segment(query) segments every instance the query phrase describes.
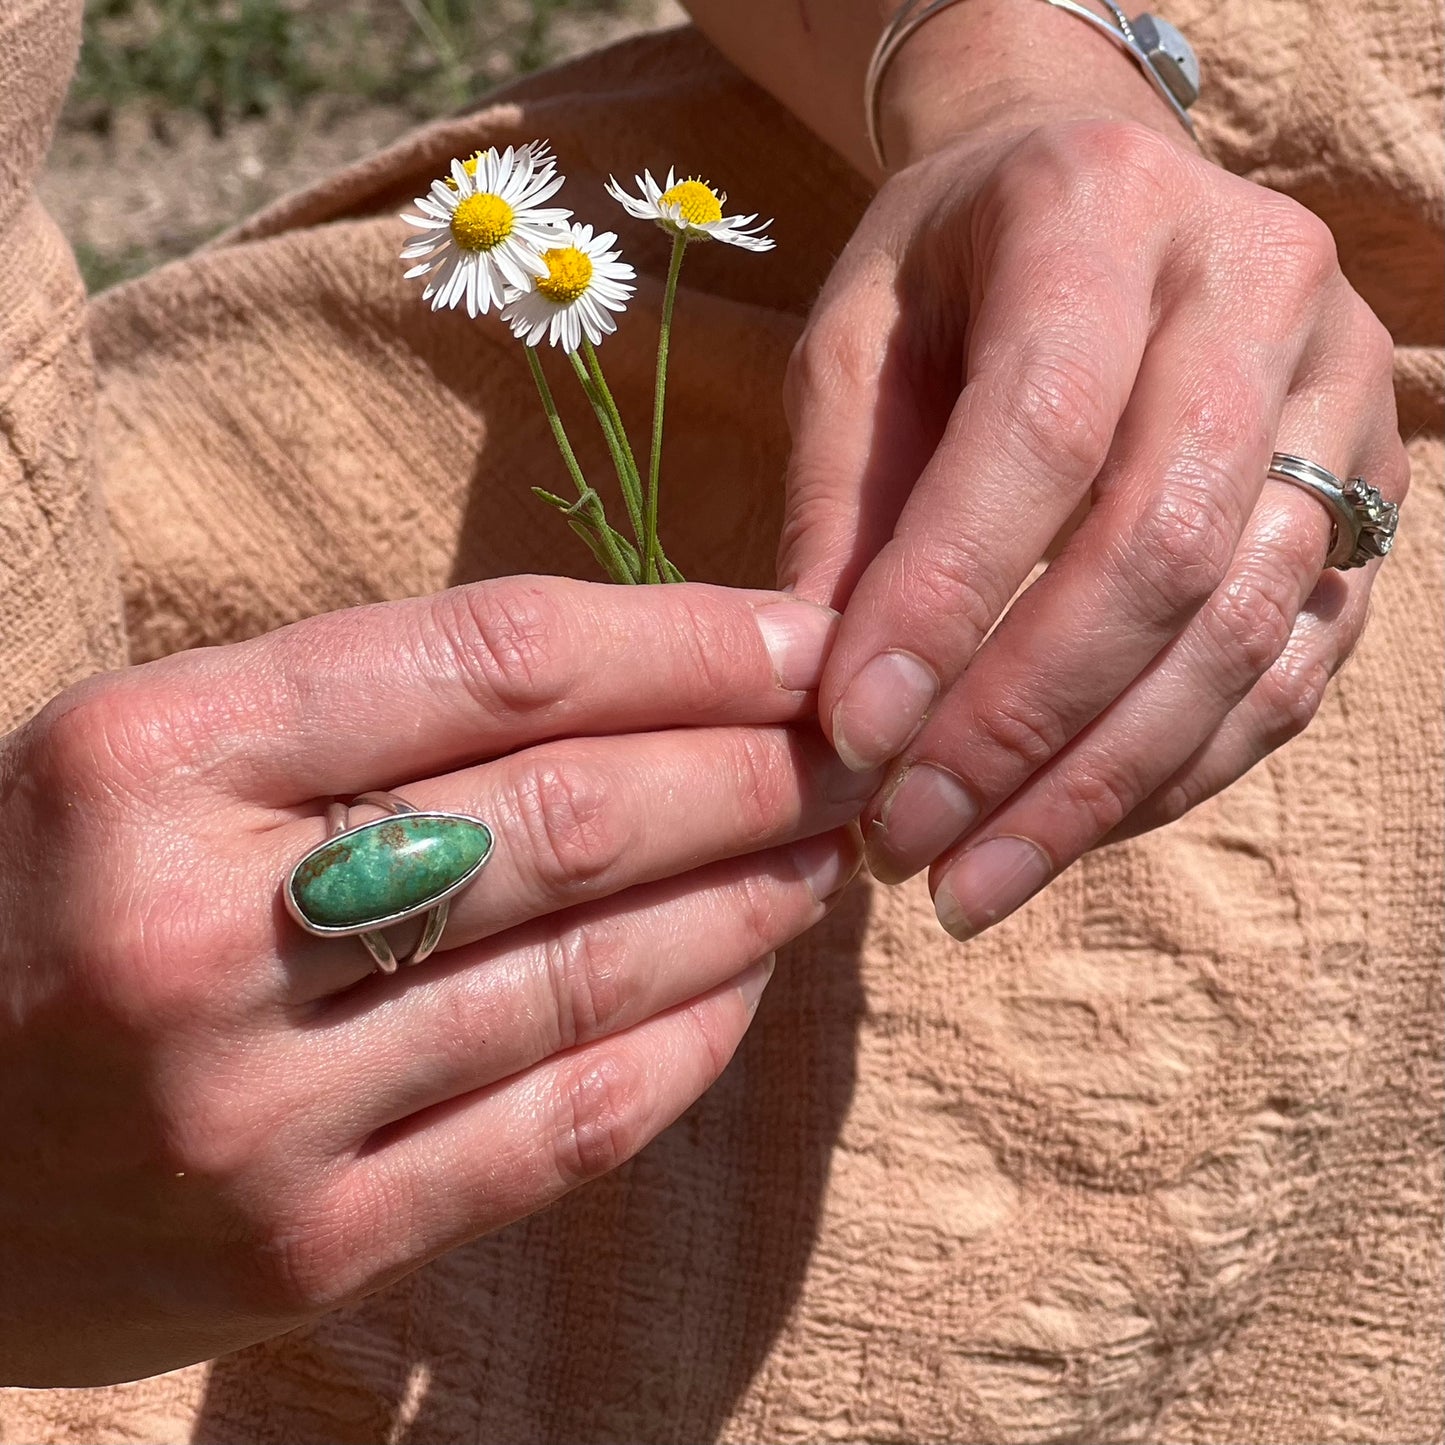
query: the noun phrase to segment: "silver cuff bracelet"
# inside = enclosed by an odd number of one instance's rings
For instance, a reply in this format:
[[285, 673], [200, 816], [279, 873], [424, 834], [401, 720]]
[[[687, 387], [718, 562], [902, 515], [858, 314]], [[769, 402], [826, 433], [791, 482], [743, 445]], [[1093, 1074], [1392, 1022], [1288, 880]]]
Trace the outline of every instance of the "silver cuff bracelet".
[[[1168, 22], [1146, 12], [1132, 20], [1111, 0], [1100, 0], [1113, 17], [1112, 23], [1075, 0], [1045, 0], [1095, 27], [1131, 57], [1192, 137], [1195, 131], [1187, 110], [1199, 98], [1200, 69], [1194, 52], [1181, 33]], [[884, 76], [897, 51], [924, 22], [958, 0], [905, 0], [883, 31], [872, 54], [865, 79], [864, 96], [865, 123], [869, 142], [880, 169], [886, 169], [880, 130], [881, 87]]]

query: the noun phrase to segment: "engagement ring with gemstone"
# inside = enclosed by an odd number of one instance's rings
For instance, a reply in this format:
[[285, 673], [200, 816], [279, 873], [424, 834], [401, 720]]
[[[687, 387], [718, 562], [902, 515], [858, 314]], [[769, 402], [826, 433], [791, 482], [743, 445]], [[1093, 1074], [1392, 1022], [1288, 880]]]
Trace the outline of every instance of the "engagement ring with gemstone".
[[329, 837], [295, 863], [283, 888], [285, 906], [299, 925], [312, 934], [328, 937], [357, 936], [381, 972], [396, 971], [399, 959], [381, 930], [425, 914], [421, 936], [402, 963], [419, 964], [434, 951], [446, 925], [451, 898], [471, 883], [491, 856], [495, 835], [484, 822], [461, 813], [422, 810], [387, 792], [367, 792], [357, 797], [352, 805], [371, 804], [390, 814], [352, 827], [349, 806], [334, 801], [328, 807]]

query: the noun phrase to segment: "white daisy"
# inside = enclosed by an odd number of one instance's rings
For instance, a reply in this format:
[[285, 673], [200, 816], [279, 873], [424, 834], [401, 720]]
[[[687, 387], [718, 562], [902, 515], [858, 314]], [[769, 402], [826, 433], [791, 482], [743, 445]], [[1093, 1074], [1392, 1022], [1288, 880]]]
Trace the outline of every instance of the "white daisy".
[[402, 214], [402, 219], [425, 234], [405, 247], [400, 258], [418, 262], [405, 273], [407, 279], [430, 275], [422, 299], [431, 301], [433, 310], [463, 304], [471, 317], [504, 305], [511, 290], [527, 288], [548, 271], [540, 256], [572, 215], [568, 210], [543, 206], [564, 184], [545, 145], [539, 142], [499, 152], [493, 147], [465, 161], [453, 159], [448, 177], [434, 181], [428, 195], [414, 201], [422, 215]]
[[503, 316], [516, 336], [535, 348], [545, 338], [568, 354], [578, 351], [584, 335], [595, 345], [616, 329], [612, 313], [622, 313], [636, 288], [628, 283], [636, 276], [632, 266], [620, 260], [620, 252], [612, 248], [618, 237], [610, 231], [594, 235], [591, 225], [572, 224], [568, 233], [554, 237], [552, 245], [542, 253], [543, 273], [527, 291], [519, 288], [509, 292]]
[[641, 196], [634, 196], [624, 191], [615, 178], [611, 178], [607, 187], [609, 193], [634, 217], [652, 221], [671, 233], [692, 240], [712, 239], [760, 252], [774, 248], [774, 242], [762, 233], [771, 220], [755, 225], [757, 215], [724, 217], [722, 208], [726, 201], [726, 193], [716, 191], [707, 183], [696, 177], [678, 181], [670, 168], [664, 187], [659, 185], [648, 170], [634, 179]]

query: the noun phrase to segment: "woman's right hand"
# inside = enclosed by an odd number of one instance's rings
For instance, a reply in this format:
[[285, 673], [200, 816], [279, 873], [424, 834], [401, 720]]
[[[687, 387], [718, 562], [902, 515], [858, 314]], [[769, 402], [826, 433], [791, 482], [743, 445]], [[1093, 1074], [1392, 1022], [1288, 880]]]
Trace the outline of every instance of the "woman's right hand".
[[[184, 654], [74, 687], [0, 744], [0, 793], [6, 824], [0, 890], [0, 1384], [91, 1385], [151, 1374], [260, 1340], [383, 1285], [451, 1246], [523, 1216], [631, 1156], [702, 1093], [724, 1067], [752, 1016], [775, 949], [816, 922], [858, 866], [851, 821], [878, 778], [850, 774], [821, 739], [788, 728], [807, 714], [836, 618], [828, 611], [776, 595], [696, 586], [627, 589], [522, 577], [315, 619], [242, 645]], [[480, 815], [498, 834], [493, 861], [454, 904], [440, 951], [422, 966], [380, 976], [355, 938], [324, 940], [299, 931], [280, 903], [282, 877], [325, 833], [325, 799], [395, 787], [413, 804]]]

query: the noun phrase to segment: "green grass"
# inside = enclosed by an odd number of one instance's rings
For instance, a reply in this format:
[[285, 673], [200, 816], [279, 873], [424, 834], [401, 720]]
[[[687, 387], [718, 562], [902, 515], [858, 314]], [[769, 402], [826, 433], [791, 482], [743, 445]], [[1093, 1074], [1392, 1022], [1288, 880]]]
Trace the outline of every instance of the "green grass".
[[552, 60], [552, 25], [564, 11], [618, 12], [627, 0], [87, 0], [81, 60], [70, 100], [69, 122], [106, 130], [120, 107], [140, 104], [158, 114], [186, 110], [204, 116], [218, 133], [238, 119], [284, 110], [318, 93], [409, 105], [420, 115], [445, 114], [486, 89], [489, 73], [518, 74]]
[[218, 131], [231, 119], [264, 112], [312, 93], [323, 81], [306, 54], [303, 15], [273, 0], [240, 0], [227, 4], [212, 0], [90, 0], [86, 7], [81, 58], [71, 97], [71, 107], [106, 125], [119, 107], [142, 100], [163, 110], [193, 110], [207, 117]]
[[[86, 0], [82, 53], [61, 126], [76, 143], [63, 163], [65, 197], [86, 192], [87, 167], [124, 173], [127, 165], [162, 167], [168, 185], [141, 187], [157, 225], [153, 235], [132, 224], [112, 225], [79, 206], [67, 219], [64, 197], [53, 199], [91, 292], [98, 292], [189, 251], [267, 200], [350, 159], [343, 137], [364, 133], [363, 146], [382, 143], [410, 123], [453, 112], [497, 84], [558, 58], [560, 20], [652, 18], [654, 0]], [[215, 170], [260, 154], [284, 158], [282, 164], [217, 184]], [[192, 172], [199, 181], [179, 214], [164, 205], [168, 187], [183, 186]], [[132, 160], [126, 140], [139, 132], [146, 152]], [[197, 146], [198, 116], [214, 137], [213, 144]], [[574, 46], [589, 33], [574, 24], [565, 39]], [[367, 123], [369, 110], [387, 112], [379, 128]]]
[[76, 262], [89, 293], [96, 294], [146, 271], [154, 264], [156, 258], [148, 249], [137, 246], [129, 246], [113, 251], [101, 249], [86, 241], [77, 240], [73, 247]]

